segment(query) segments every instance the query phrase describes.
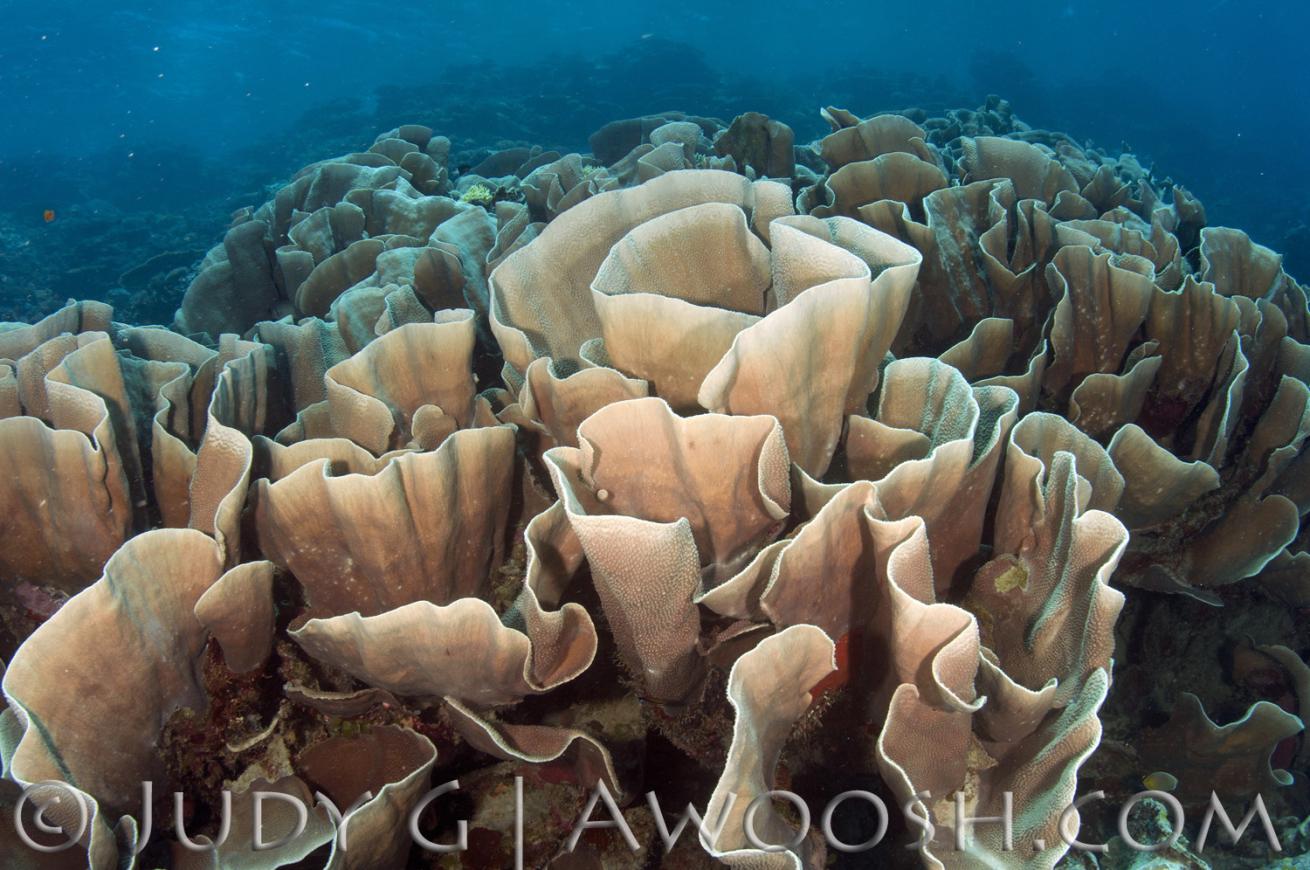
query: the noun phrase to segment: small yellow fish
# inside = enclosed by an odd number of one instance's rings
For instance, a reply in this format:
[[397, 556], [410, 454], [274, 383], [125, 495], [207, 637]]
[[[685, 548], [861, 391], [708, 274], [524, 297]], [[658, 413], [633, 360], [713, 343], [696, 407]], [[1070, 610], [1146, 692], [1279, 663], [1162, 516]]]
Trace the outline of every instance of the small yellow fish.
[[1177, 788], [1178, 782], [1175, 776], [1163, 771], [1158, 771], [1149, 774], [1143, 778], [1143, 782], [1147, 789], [1155, 791], [1170, 792]]
[[1028, 571], [1023, 564], [1013, 563], [995, 579], [996, 590], [1002, 594], [1016, 589], [1025, 590], [1029, 579]]

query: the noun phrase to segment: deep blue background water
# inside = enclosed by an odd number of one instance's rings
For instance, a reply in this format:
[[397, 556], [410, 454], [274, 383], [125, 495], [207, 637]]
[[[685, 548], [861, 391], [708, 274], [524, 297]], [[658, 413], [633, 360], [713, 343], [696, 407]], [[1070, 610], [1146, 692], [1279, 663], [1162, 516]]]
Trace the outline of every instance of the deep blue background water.
[[[800, 4], [656, 2], [367, 2], [360, 0], [107, 3], [100, 0], [0, 3], [0, 278], [0, 296], [51, 275], [27, 278], [4, 249], [42, 241], [44, 209], [81, 214], [213, 215], [210, 242], [218, 239], [229, 208], [265, 199], [268, 188], [306, 162], [367, 143], [379, 131], [407, 119], [432, 124], [459, 145], [492, 144], [501, 137], [581, 150], [589, 133], [605, 120], [672, 108], [724, 117], [752, 108], [785, 119], [804, 141], [825, 131], [816, 110], [830, 102], [864, 115], [888, 108], [975, 106], [990, 92], [1008, 98], [1025, 121], [1114, 147], [1124, 142], [1204, 200], [1212, 223], [1234, 225], [1288, 255], [1288, 269], [1310, 280], [1310, 63], [1310, 4], [1302, 2], [1067, 0], [981, 4], [965, 0], [926, 3], [833, 2], [806, 13]], [[140, 246], [141, 259], [182, 245], [163, 228], [104, 243]], [[104, 294], [105, 275], [90, 270], [81, 295]]]

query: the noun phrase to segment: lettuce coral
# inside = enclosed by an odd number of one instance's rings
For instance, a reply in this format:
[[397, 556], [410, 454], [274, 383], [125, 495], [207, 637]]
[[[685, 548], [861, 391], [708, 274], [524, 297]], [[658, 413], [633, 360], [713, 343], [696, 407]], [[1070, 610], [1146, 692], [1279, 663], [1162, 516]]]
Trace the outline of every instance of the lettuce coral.
[[[463, 867], [506, 865], [515, 775], [525, 777], [529, 864], [637, 866], [626, 837], [592, 831], [571, 857], [572, 811], [595, 810], [602, 788], [639, 848], [658, 853], [663, 826], [639, 795], [674, 793], [726, 824], [668, 859], [799, 869], [837, 860], [818, 825], [764, 796], [788, 788], [813, 801], [868, 790], [937, 829], [919, 840], [903, 818], [888, 833], [927, 867], [1052, 866], [1065, 858], [1069, 806], [1092, 786], [1125, 800], [1148, 772], [1193, 808], [1212, 781], [1296, 816], [1310, 812], [1282, 787], [1307, 772], [1304, 606], [1310, 602], [1305, 516], [1310, 399], [1310, 309], [1279, 257], [1237, 230], [1207, 226], [1202, 204], [1137, 163], [1022, 124], [999, 99], [973, 111], [860, 116], [829, 106], [830, 135], [802, 145], [788, 126], [753, 112], [727, 122], [672, 113], [614, 122], [594, 134], [589, 156], [515, 145], [453, 166], [450, 141], [417, 124], [384, 133], [368, 150], [307, 166], [265, 204], [242, 212], [188, 289], [171, 331], [115, 324], [106, 305], [78, 302], [38, 323], [0, 329], [0, 439], [6, 654], [0, 752], [9, 784], [88, 807], [88, 825], [60, 815], [51, 833], [77, 834], [67, 867], [426, 867], [408, 818], [431, 786], [460, 778], [470, 827]], [[275, 851], [247, 849], [258, 791], [360, 805], [345, 849], [322, 805]], [[187, 853], [180, 840], [219, 836], [222, 788], [233, 791], [229, 839], [204, 854]], [[1014, 827], [965, 829], [953, 813], [995, 816], [1013, 799]], [[137, 799], [145, 778], [159, 782], [150, 833]], [[455, 837], [453, 824], [419, 814], [420, 836]], [[1109, 836], [1107, 819], [1088, 808], [1083, 827]], [[285, 802], [270, 826], [291, 833]]]

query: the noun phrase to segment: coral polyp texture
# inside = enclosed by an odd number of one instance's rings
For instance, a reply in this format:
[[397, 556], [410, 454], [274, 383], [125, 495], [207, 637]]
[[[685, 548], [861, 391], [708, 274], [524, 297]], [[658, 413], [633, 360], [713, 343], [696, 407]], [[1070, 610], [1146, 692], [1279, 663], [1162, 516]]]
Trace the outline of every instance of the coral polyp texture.
[[[1307, 851], [1310, 565], [1310, 313], [1304, 288], [1240, 229], [1209, 226], [1200, 201], [1137, 161], [1024, 125], [1001, 100], [970, 111], [859, 116], [829, 106], [830, 135], [801, 144], [786, 125], [755, 112], [727, 121], [672, 112], [606, 124], [584, 155], [513, 146], [457, 168], [449, 140], [418, 124], [385, 132], [369, 150], [308, 165], [267, 203], [244, 210], [200, 265], [170, 328], [119, 324], [105, 304], [77, 301], [37, 322], [0, 328], [0, 569], [5, 711], [0, 720], [6, 866], [89, 868], [714, 867], [1130, 867], [1147, 823], [1117, 827], [1166, 799], [1199, 819], [1216, 794], [1232, 814], [1260, 799], [1287, 854]], [[1246, 841], [1211, 860], [1191, 826], [1154, 859], [1178, 866], [1260, 867], [1278, 857]], [[671, 823], [690, 804], [705, 824], [666, 849]], [[1104, 855], [1070, 845], [1110, 842]]]

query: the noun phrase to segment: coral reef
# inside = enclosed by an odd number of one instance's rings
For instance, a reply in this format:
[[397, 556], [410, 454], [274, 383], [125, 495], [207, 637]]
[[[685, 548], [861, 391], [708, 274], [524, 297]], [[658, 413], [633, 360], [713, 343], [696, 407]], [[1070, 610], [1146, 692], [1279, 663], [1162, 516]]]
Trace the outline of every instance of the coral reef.
[[[199, 265], [168, 329], [120, 324], [105, 303], [75, 302], [34, 323], [0, 327], [0, 517], [5, 712], [0, 717], [6, 808], [2, 847], [30, 867], [505, 867], [522, 845], [527, 867], [870, 866], [980, 867], [1137, 866], [1133, 843], [1170, 840], [1169, 812], [1200, 818], [1215, 790], [1234, 813], [1261, 799], [1288, 851], [1307, 849], [1310, 557], [1310, 308], [1279, 256], [1236, 229], [1209, 226], [1200, 201], [1121, 155], [1026, 126], [994, 97], [978, 109], [860, 116], [828, 106], [829, 135], [804, 144], [784, 121], [749, 112], [730, 121], [673, 112], [611, 121], [593, 134], [588, 155], [513, 144], [463, 164], [430, 126], [398, 125], [364, 150], [309, 164], [262, 205], [243, 209]], [[1190, 828], [1156, 858], [1180, 866], [1260, 867], [1275, 857], [1248, 839], [1233, 846]], [[44, 842], [73, 844], [49, 863], [16, 840], [34, 806], [44, 806]], [[690, 805], [707, 824], [668, 850], [669, 820]], [[1083, 843], [1111, 842], [1104, 856], [1069, 848], [1074, 831]], [[252, 811], [264, 805], [264, 842], [254, 847]], [[578, 821], [609, 815], [622, 825], [583, 831]], [[460, 840], [460, 854], [420, 848]]]

